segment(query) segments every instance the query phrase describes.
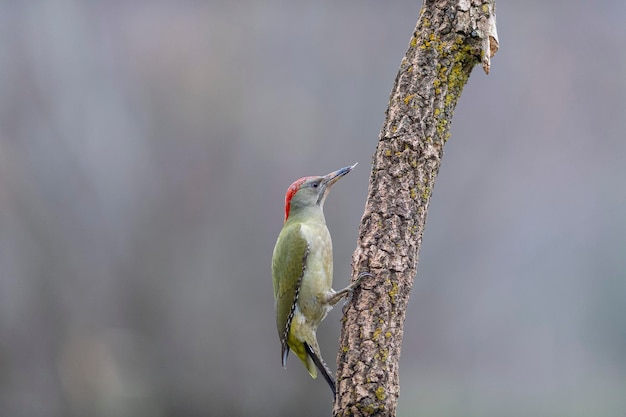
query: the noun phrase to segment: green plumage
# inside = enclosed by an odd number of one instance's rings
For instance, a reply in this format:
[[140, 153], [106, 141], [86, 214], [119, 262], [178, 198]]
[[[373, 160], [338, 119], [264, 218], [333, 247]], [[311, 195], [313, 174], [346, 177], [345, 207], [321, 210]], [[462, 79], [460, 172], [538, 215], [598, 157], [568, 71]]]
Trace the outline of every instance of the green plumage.
[[282, 366], [286, 365], [287, 356], [290, 350], [303, 362], [311, 376], [315, 379], [319, 369], [335, 394], [335, 382], [331, 372], [322, 359], [316, 336], [317, 327], [332, 307], [336, 303], [353, 289], [358, 283], [353, 284], [336, 293], [332, 288], [333, 266], [332, 241], [326, 225], [323, 210], [324, 201], [330, 187], [340, 178], [351, 170], [354, 166], [350, 166], [321, 177], [307, 177], [299, 179], [290, 186], [286, 195], [286, 219], [274, 249], [272, 261], [272, 275], [275, 299], [276, 323], [281, 345]]
[[287, 353], [291, 349], [305, 365], [313, 378], [317, 376], [315, 364], [309, 356], [304, 345], [305, 342], [316, 347], [315, 351], [319, 352], [315, 335], [319, 321], [311, 322], [303, 316], [301, 301], [312, 296], [309, 291], [303, 291], [303, 287], [310, 288], [309, 283], [304, 281], [306, 276], [308, 280], [311, 274], [307, 274], [307, 266], [309, 262], [310, 246], [302, 232], [302, 224], [293, 220], [287, 222], [280, 235], [276, 244], [272, 264], [274, 291], [276, 303], [276, 322], [281, 344], [282, 365], [286, 366]]

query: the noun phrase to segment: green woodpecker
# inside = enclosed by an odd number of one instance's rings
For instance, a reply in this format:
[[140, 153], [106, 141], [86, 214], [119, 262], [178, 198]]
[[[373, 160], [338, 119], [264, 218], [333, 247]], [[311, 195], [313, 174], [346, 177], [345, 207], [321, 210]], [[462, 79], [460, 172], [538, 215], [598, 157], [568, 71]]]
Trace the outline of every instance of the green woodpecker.
[[316, 330], [329, 311], [340, 299], [350, 294], [358, 285], [364, 273], [351, 285], [337, 292], [332, 289], [333, 269], [333, 258], [331, 237], [327, 228], [323, 211], [324, 202], [332, 185], [354, 168], [355, 164], [324, 175], [300, 178], [288, 188], [285, 198], [285, 221], [273, 251], [272, 270], [276, 315], [276, 322], [281, 344], [282, 364], [284, 368], [290, 348], [304, 364], [312, 377], [317, 378], [317, 368], [330, 386], [335, 396], [335, 380], [322, 358], [316, 336]]

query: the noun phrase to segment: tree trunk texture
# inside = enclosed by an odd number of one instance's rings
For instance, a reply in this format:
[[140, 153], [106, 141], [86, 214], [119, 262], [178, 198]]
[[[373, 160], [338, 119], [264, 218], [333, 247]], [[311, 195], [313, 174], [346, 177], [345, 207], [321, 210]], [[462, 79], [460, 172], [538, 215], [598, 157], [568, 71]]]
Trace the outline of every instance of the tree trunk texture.
[[337, 395], [333, 410], [334, 416], [395, 416], [399, 392], [399, 364], [406, 308], [417, 268], [419, 252], [430, 198], [442, 158], [444, 145], [450, 136], [449, 129], [454, 109], [474, 66], [481, 62], [485, 72], [489, 73], [490, 59], [498, 49], [495, 19], [495, 0], [426, 0], [420, 12], [416, 27], [397, 75], [374, 157], [365, 211], [360, 224], [358, 243], [353, 258], [353, 280], [361, 271], [369, 271], [374, 277], [365, 277], [345, 310], [337, 362]]

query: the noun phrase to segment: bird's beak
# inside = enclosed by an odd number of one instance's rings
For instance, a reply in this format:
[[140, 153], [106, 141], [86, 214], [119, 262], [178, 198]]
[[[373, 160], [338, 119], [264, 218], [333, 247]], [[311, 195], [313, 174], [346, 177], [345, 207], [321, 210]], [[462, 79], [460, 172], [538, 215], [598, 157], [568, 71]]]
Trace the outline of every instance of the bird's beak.
[[355, 165], [345, 167], [325, 175], [322, 182], [327, 190], [336, 182], [342, 177], [350, 172], [358, 163], [353, 164]]

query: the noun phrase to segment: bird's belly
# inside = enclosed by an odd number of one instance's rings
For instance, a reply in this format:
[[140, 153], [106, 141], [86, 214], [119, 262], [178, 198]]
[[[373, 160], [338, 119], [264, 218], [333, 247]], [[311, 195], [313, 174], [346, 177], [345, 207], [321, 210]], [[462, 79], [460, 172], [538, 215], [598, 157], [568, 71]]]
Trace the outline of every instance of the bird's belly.
[[332, 306], [324, 302], [327, 295], [331, 290], [332, 277], [329, 278], [324, 272], [317, 273], [312, 271], [304, 274], [302, 285], [299, 296], [299, 307], [302, 312], [311, 322], [319, 324], [324, 318]]
[[323, 319], [332, 307], [325, 302], [327, 296], [332, 290], [333, 271], [332, 246], [330, 236], [326, 229], [326, 233], [312, 233], [307, 237], [309, 242], [309, 254], [306, 269], [302, 280], [299, 297], [299, 307], [302, 312], [307, 318], [314, 323], [319, 324]]

